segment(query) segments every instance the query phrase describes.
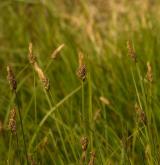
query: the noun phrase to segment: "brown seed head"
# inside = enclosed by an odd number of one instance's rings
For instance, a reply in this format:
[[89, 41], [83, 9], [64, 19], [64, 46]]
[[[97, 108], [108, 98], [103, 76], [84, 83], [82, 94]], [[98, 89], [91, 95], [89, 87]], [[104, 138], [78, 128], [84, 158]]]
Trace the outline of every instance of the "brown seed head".
[[145, 113], [136, 102], [135, 106], [135, 110], [138, 117], [138, 119], [140, 122], [141, 123], [145, 123], [146, 119]]
[[43, 71], [36, 62], [35, 64], [34, 62], [34, 68], [38, 75], [40, 79], [43, 84], [44, 88], [47, 90], [49, 90], [50, 86], [49, 80], [45, 75]]
[[146, 77], [148, 81], [148, 82], [152, 83], [153, 82], [153, 78], [152, 69], [150, 62], [147, 62], [147, 72]]
[[32, 43], [29, 43], [29, 51], [28, 58], [31, 64], [34, 64], [36, 62], [36, 58], [33, 54], [33, 47]]
[[134, 62], [137, 62], [136, 54], [134, 50], [133, 46], [130, 40], [128, 40], [127, 43], [128, 53], [131, 58]]
[[16, 134], [16, 108], [14, 107], [15, 108], [11, 109], [9, 116], [9, 121], [8, 128], [11, 130], [12, 134]]
[[79, 66], [77, 70], [77, 74], [78, 78], [80, 78], [83, 82], [86, 78], [87, 70], [86, 68], [86, 65], [84, 63], [84, 57], [82, 53], [80, 51], [79, 56]]
[[86, 151], [87, 150], [88, 142], [88, 138], [86, 137], [82, 137], [80, 141], [81, 145], [83, 151]]
[[17, 82], [16, 81], [15, 76], [11, 67], [12, 66], [7, 66], [7, 78], [10, 85], [10, 87], [12, 91], [16, 90], [17, 86]]

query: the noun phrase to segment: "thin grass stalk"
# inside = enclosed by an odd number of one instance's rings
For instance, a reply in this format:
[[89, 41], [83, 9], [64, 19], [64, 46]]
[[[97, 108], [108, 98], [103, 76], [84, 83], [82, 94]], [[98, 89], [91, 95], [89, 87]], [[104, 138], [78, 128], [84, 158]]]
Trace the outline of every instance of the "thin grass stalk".
[[[89, 72], [88, 74], [88, 86], [89, 100], [89, 110], [88, 108], [89, 116], [89, 125], [91, 130], [93, 130], [93, 120], [92, 105], [92, 89], [91, 76]], [[90, 134], [90, 138], [91, 150], [93, 150], [93, 131], [90, 131], [89, 134]]]
[[86, 125], [85, 114], [84, 101], [85, 96], [83, 95], [85, 94], [84, 89], [84, 83], [82, 80], [81, 85], [82, 85], [81, 92], [82, 105], [81, 109], [82, 107], [82, 122], [84, 134], [86, 134]]
[[[35, 71], [33, 71], [34, 73], [34, 108], [35, 122], [35, 129], [37, 126], [37, 120], [38, 122], [37, 117], [37, 107], [36, 94], [36, 75]], [[35, 157], [36, 161], [37, 163], [38, 158], [38, 154], [36, 151], [36, 159]], [[37, 143], [37, 138], [35, 141], [35, 146]]]
[[[61, 131], [61, 130], [57, 121], [55, 119], [56, 128], [57, 126], [58, 133], [60, 137], [64, 151], [68, 162], [70, 162], [70, 161], [67, 155], [68, 155], [67, 149], [65, 145]], [[53, 106], [51, 102], [53, 101], [53, 98], [50, 99], [50, 96], [49, 96], [51, 92], [49, 88], [46, 92], [46, 89], [45, 92], [49, 106], [50, 106], [51, 109]]]
[[20, 150], [19, 144], [17, 131], [15, 135], [16, 137], [16, 141], [18, 153], [18, 157], [20, 158], [20, 164], [22, 165], [22, 159], [21, 158], [19, 148]]
[[11, 157], [10, 159], [11, 152], [11, 150], [12, 144], [11, 146], [12, 142], [12, 134], [10, 134], [9, 142], [9, 146], [8, 155], [7, 164], [10, 165], [10, 161]]
[[25, 137], [23, 125], [21, 111], [20, 110], [20, 106], [18, 100], [17, 92], [15, 91], [14, 90], [16, 102], [19, 116], [20, 122], [22, 133], [23, 140], [24, 144], [24, 148], [27, 162], [27, 165], [29, 165], [28, 157], [27, 150], [26, 142]]

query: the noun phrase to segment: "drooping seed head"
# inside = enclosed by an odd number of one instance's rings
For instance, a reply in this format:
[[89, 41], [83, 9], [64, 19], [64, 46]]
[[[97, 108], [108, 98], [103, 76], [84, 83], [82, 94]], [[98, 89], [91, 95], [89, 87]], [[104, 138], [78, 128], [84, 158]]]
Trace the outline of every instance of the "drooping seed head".
[[61, 50], [63, 49], [64, 45], [63, 43], [62, 45], [61, 45], [55, 50], [53, 52], [51, 56], [52, 59], [57, 59], [58, 56]]
[[36, 62], [35, 64], [34, 62], [34, 68], [37, 73], [39, 77], [39, 78], [43, 84], [43, 85], [46, 90], [49, 90], [50, 86], [49, 80], [45, 75], [43, 71]]
[[9, 121], [8, 128], [11, 130], [12, 134], [16, 134], [16, 108], [14, 107], [15, 108], [11, 109], [9, 116]]
[[10, 85], [11, 90], [14, 91], [16, 90], [17, 86], [17, 84], [14, 73], [11, 67], [11, 66], [8, 65], [7, 68], [7, 78]]
[[131, 41], [129, 39], [127, 42], [128, 54], [135, 63], [137, 62], [137, 59], [136, 54]]

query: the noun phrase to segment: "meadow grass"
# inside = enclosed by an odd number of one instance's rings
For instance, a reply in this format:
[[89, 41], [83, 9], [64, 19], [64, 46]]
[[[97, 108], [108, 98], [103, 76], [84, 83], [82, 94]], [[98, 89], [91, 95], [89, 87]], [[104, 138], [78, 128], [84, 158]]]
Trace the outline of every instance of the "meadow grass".
[[[160, 106], [159, 102], [160, 82], [160, 67], [159, 58], [160, 36], [159, 32], [160, 26], [159, 20], [160, 12], [160, 2], [157, 0], [152, 1], [148, 0], [137, 0], [133, 1], [127, 0], [113, 1], [101, 0], [96, 1], [72, 0], [12, 0], [0, 1], [0, 93], [0, 164], [4, 165], [33, 164], [77, 165], [82, 164], [97, 165], [101, 164], [112, 165], [136, 165], [140, 164], [156, 165], [160, 164], [160, 138], [159, 134], [160, 126]], [[10, 85], [7, 79], [7, 65], [13, 69], [14, 76], [9, 77]], [[10, 114], [14, 107], [16, 116]]]

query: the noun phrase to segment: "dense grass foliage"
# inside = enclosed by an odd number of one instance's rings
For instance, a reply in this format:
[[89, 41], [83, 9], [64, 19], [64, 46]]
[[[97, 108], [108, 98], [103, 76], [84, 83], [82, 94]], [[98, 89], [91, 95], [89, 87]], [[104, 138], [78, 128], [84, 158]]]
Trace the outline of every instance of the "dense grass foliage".
[[[155, 0], [136, 0], [132, 1], [128, 0], [111, 1], [103, 0], [94, 1], [74, 0], [6, 0], [0, 2], [0, 118], [0, 164], [9, 165], [27, 164], [27, 159], [30, 164], [46, 164], [65, 165], [72, 164], [76, 165], [83, 164], [97, 165], [104, 164], [110, 165], [121, 164], [127, 164], [136, 165], [140, 164], [156, 165], [160, 164], [160, 160], [159, 156], [160, 152], [160, 105], [159, 101], [160, 97], [160, 63], [159, 59], [160, 55], [160, 32], [159, 34], [160, 26], [159, 20], [160, 14], [160, 2]], [[11, 66], [17, 82], [17, 89], [11, 91], [7, 78], [7, 66]], [[36, 58], [36, 62], [37, 66], [28, 59], [29, 51], [29, 43], [33, 45], [33, 54]], [[50, 85], [49, 91], [44, 88], [43, 73], [49, 81]], [[55, 59], [51, 58], [56, 49], [63, 44], [65, 45], [56, 55]], [[10, 127], [14, 125], [14, 120], [16, 123], [16, 131], [10, 131], [8, 124], [10, 121]], [[84, 64], [82, 69], [80, 63], [78, 54], [80, 54], [85, 58], [81, 62]], [[10, 111], [16, 108], [16, 118], [10, 116]], [[86, 68], [86, 78], [83, 82], [80, 77], [84, 74]], [[130, 40], [130, 47], [127, 49], [127, 41]], [[132, 59], [136, 56], [136, 62]], [[78, 78], [77, 74], [81, 74]]]

